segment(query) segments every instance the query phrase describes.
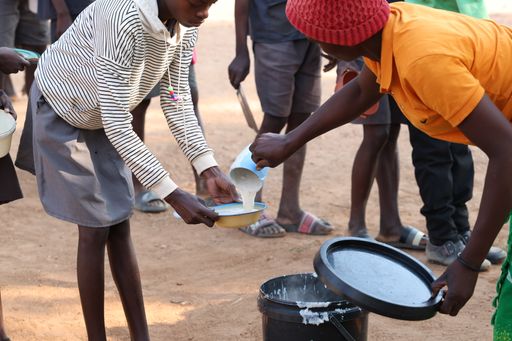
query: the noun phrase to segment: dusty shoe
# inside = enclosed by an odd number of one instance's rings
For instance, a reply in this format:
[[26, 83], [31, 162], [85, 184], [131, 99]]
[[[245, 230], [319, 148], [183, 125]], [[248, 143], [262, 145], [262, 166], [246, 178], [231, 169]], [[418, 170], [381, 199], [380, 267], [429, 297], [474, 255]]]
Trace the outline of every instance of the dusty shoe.
[[[458, 253], [463, 251], [465, 244], [460, 240], [455, 243], [452, 241], [446, 241], [443, 245], [439, 246], [434, 245], [429, 241], [426, 248], [426, 256], [429, 261], [435, 263], [447, 266], [454, 262], [456, 260]], [[491, 264], [486, 258], [482, 263], [480, 267], [480, 271], [484, 271], [488, 270]]]
[[[504, 261], [507, 256], [507, 254], [504, 250], [500, 248], [492, 245], [486, 257], [486, 259], [490, 261], [493, 264], [500, 264]], [[468, 231], [460, 235], [461, 238], [464, 244], [467, 244], [471, 235], [471, 231], [469, 229]]]

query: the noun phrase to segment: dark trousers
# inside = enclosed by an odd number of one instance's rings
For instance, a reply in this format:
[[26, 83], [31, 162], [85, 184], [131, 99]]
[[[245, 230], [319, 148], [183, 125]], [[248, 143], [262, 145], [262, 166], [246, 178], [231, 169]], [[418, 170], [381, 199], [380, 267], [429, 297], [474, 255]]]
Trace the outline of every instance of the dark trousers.
[[410, 140], [412, 147], [412, 159], [415, 170], [415, 175], [423, 203], [421, 213], [425, 216], [429, 239], [435, 245], [440, 245], [449, 240], [456, 241], [459, 235], [469, 229], [468, 210], [466, 204], [472, 197], [474, 172], [472, 156], [468, 146], [439, 140], [430, 137], [413, 126], [409, 122]]
[[9, 154], [5, 156], [0, 158], [0, 205], [19, 199], [23, 197], [16, 173], [13, 163]]

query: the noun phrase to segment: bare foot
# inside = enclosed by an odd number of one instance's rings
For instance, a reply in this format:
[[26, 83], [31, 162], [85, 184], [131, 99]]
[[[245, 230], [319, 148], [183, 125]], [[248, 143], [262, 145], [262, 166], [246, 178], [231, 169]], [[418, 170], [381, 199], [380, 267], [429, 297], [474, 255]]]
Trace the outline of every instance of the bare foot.
[[365, 227], [353, 228], [349, 227], [349, 236], [354, 237], [364, 238], [369, 239], [373, 239], [369, 234], [367, 228]]

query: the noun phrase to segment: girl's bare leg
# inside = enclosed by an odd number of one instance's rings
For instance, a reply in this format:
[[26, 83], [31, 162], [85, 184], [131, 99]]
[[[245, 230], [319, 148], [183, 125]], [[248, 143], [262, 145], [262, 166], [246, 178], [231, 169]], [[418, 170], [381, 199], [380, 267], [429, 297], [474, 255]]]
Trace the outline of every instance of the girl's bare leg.
[[79, 226], [79, 237], [77, 259], [77, 271], [78, 285], [84, 318], [89, 340], [100, 341], [106, 340], [105, 324], [104, 319], [104, 267], [105, 247], [109, 234], [110, 228], [92, 228]]
[[121, 299], [128, 324], [132, 340], [143, 341], [149, 340], [149, 335], [144, 306], [140, 275], [134, 248], [131, 240], [129, 219], [117, 225], [111, 227], [108, 237], [107, 247], [112, 275], [120, 294]]

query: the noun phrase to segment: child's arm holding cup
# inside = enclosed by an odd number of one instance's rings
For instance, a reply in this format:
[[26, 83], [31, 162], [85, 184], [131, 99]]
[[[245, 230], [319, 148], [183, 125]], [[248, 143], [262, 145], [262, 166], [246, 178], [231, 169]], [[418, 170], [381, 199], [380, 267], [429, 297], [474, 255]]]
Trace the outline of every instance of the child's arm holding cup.
[[379, 86], [376, 82], [376, 76], [365, 66], [359, 75], [327, 100], [320, 108], [303, 123], [298, 127], [286, 135], [275, 134], [269, 133], [260, 135], [251, 146], [250, 149], [253, 154], [253, 159], [257, 164], [258, 168], [268, 167], [275, 167], [285, 160], [309, 141], [333, 129], [350, 122], [364, 112], [378, 101], [382, 95], [379, 91]]

